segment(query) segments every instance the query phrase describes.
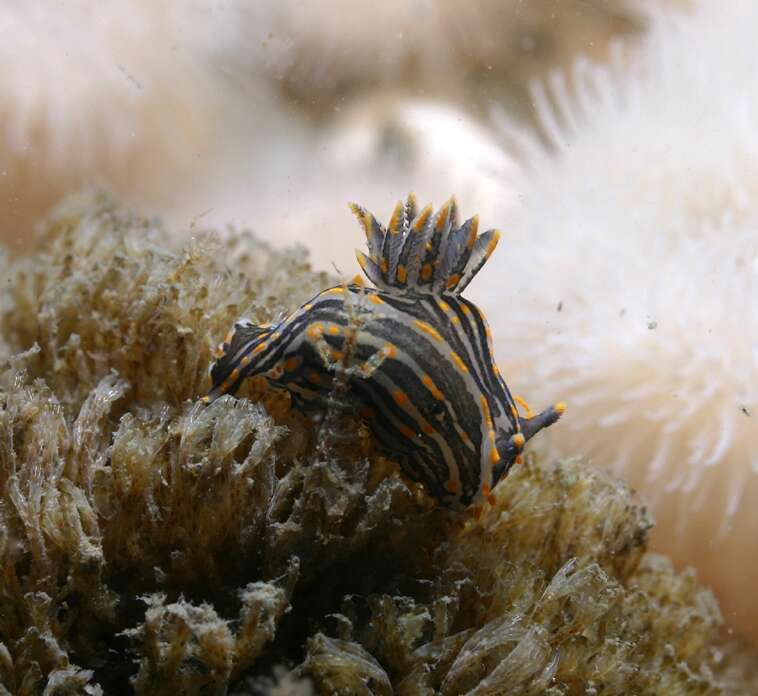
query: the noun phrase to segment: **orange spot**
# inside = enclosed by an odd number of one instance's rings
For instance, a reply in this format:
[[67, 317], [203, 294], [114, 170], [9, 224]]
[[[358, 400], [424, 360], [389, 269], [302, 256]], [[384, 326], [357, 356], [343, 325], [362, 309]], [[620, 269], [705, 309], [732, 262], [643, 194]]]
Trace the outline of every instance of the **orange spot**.
[[209, 396], [206, 395], [201, 398], [201, 401], [207, 404], [210, 401]]
[[395, 345], [390, 343], [386, 343], [383, 348], [383, 352], [386, 357], [393, 359], [397, 356], [397, 349]]
[[428, 281], [431, 277], [433, 270], [431, 264], [425, 263], [422, 268], [420, 273], [421, 277], [424, 281]]
[[265, 341], [257, 346], [256, 347], [253, 352], [254, 356], [264, 351], [268, 346], [268, 345]]
[[459, 355], [455, 351], [451, 351], [450, 355], [456, 365], [461, 372], [468, 373], [468, 369], [463, 361]]
[[518, 418], [518, 412], [515, 406], [511, 405], [511, 413], [514, 418]]
[[362, 208], [358, 205], [354, 203], [349, 203], [349, 207], [351, 211], [356, 217], [363, 226], [364, 218], [363, 220], [364, 213]]
[[491, 450], [490, 454], [490, 458], [491, 462], [493, 465], [498, 463], [499, 462], [501, 458], [497, 449], [497, 448], [493, 447]]
[[227, 380], [230, 383], [236, 381], [239, 376], [239, 370], [240, 369], [237, 368], [233, 369], [229, 376]]
[[473, 444], [471, 440], [465, 432], [461, 431], [459, 434], [461, 439], [467, 447], [471, 447], [474, 445]]
[[445, 484], [445, 489], [449, 492], [453, 494], [457, 494], [460, 490], [460, 482], [455, 480], [448, 480]]
[[334, 325], [330, 326], [328, 330], [331, 335], [339, 335], [340, 333], [340, 328], [337, 326]]
[[377, 305], [384, 304], [384, 301], [379, 296], [375, 294], [371, 294], [370, 296], [369, 294], [369, 301]]
[[487, 496], [487, 500], [490, 505], [494, 507], [496, 505], [497, 501], [496, 496], [492, 493], [491, 493]]
[[459, 282], [461, 278], [460, 274], [454, 274], [449, 277], [449, 278], [447, 282], [447, 288], [450, 289], [454, 288]]
[[480, 519], [483, 509], [481, 506], [474, 506], [472, 509], [472, 514], [475, 520], [477, 521]]
[[393, 398], [396, 403], [401, 407], [406, 405], [409, 400], [407, 395], [404, 391], [400, 390], [395, 390], [393, 393]]
[[[364, 284], [363, 276], [357, 275], [355, 276], [354, 276], [351, 282], [354, 284], [362, 287]], [[358, 260], [361, 265], [363, 268], [363, 264], [361, 263], [361, 259]]]
[[296, 356], [288, 358], [285, 362], [284, 366], [287, 371], [294, 371], [300, 366], [301, 362], [301, 357]]
[[519, 465], [523, 464], [523, 457], [522, 455], [518, 455], [515, 459], [515, 463]]
[[341, 287], [335, 287], [330, 289], [326, 290], [321, 293], [322, 296], [326, 295], [335, 294], [344, 294], [345, 290]]
[[413, 439], [416, 437], [416, 432], [407, 426], [403, 424], [399, 426], [399, 430], [406, 438]]
[[449, 216], [451, 202], [447, 201], [438, 212], [436, 224], [435, 226], [437, 231], [441, 231], [446, 224]]
[[521, 448], [523, 447], [526, 441], [524, 435], [520, 432], [513, 435], [511, 439], [516, 447]]
[[234, 328], [227, 333], [227, 334], [224, 339], [224, 343], [229, 344], [232, 340], [235, 332]]
[[344, 353], [340, 351], [335, 350], [331, 352], [331, 357], [332, 361], [336, 362], [341, 361], [344, 357]]
[[478, 215], [475, 215], [471, 221], [471, 229], [469, 237], [467, 241], [467, 247], [469, 251], [473, 249], [474, 243], [478, 232], [479, 220]]
[[430, 376], [425, 373], [422, 377], [422, 382], [437, 400], [444, 400], [444, 394], [437, 387]]
[[451, 319], [451, 323], [454, 325], [459, 325], [460, 323], [460, 319], [457, 317], [459, 316], [453, 316]]
[[432, 326], [427, 323], [423, 322], [419, 320], [415, 320], [414, 323], [417, 328], [426, 333], [436, 340], [438, 341], [442, 341], [442, 337]]
[[432, 209], [431, 205], [427, 205], [420, 213], [416, 219], [412, 230], [416, 233], [420, 232], [426, 224], [428, 219], [432, 213]]
[[403, 203], [398, 202], [394, 210], [389, 223], [389, 229], [392, 234], [397, 234], [399, 230], [399, 223], [400, 217], [403, 212]]
[[566, 408], [566, 404], [563, 402], [559, 402], [554, 405], [554, 407], [555, 411], [559, 414], [563, 414], [565, 412]]
[[322, 336], [323, 332], [323, 325], [319, 323], [315, 323], [309, 325], [306, 331], [307, 337], [312, 340], [317, 340]]
[[421, 425], [421, 428], [424, 433], [428, 435], [432, 435], [436, 434], [436, 433], [435, 429], [428, 423], [429, 422], [423, 421]]
[[500, 232], [496, 230], [494, 234], [488, 244], [486, 252], [486, 258], [488, 258], [493, 252], [499, 241], [500, 237]]
[[534, 414], [529, 405], [521, 396], [517, 395], [513, 395], [514, 400], [525, 410], [527, 417], [532, 417]]
[[387, 274], [389, 269], [388, 268], [388, 263], [386, 258], [382, 258], [380, 264], [380, 268], [383, 274]]
[[467, 305], [463, 304], [462, 303], [461, 307], [463, 314], [467, 317], [471, 315], [471, 311], [469, 307]]
[[368, 212], [364, 212], [362, 219], [363, 226], [367, 237], [368, 238], [371, 232], [373, 224], [373, 216]]
[[447, 312], [450, 310], [450, 306], [444, 301], [443, 300], [439, 300], [437, 301], [438, 305], [443, 312]]
[[319, 373], [314, 370], [308, 370], [306, 374], [306, 378], [311, 382], [315, 384], [320, 384], [322, 381], [322, 377]]
[[244, 366], [248, 365], [251, 359], [249, 355], [245, 355], [241, 360], [241, 365]]
[[484, 415], [485, 420], [487, 424], [490, 429], [491, 435], [492, 433], [493, 424], [492, 420], [488, 402], [485, 396], [482, 394], [480, 397], [480, 401], [481, 409]]
[[397, 269], [397, 280], [402, 283], [406, 283], [407, 273], [406, 269], [404, 265], [399, 265]]

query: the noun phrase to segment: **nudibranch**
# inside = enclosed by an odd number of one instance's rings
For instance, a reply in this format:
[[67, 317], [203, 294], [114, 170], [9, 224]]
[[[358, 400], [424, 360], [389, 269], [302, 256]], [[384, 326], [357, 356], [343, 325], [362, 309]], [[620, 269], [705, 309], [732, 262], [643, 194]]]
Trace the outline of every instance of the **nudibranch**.
[[488, 498], [493, 487], [519, 458], [527, 440], [559, 418], [566, 406], [559, 402], [536, 415], [520, 415], [517, 404], [524, 406], [523, 400], [512, 396], [494, 362], [490, 330], [480, 310], [460, 295], [492, 253], [500, 236], [495, 229], [478, 235], [478, 216], [459, 224], [457, 204], [452, 198], [434, 215], [430, 205], [419, 211], [414, 196], [398, 203], [386, 228], [361, 206], [350, 205], [366, 233], [369, 255], [356, 251], [359, 264], [376, 289], [365, 286], [359, 275], [351, 283], [324, 290], [283, 320], [272, 325], [258, 325], [240, 319], [217, 350], [210, 372], [213, 387], [204, 400], [209, 403], [225, 393], [234, 393], [245, 378], [263, 374], [272, 384], [289, 390], [295, 407], [307, 411], [333, 405], [336, 381], [341, 380], [345, 397], [339, 403], [364, 417], [381, 449], [442, 503], [459, 509]]

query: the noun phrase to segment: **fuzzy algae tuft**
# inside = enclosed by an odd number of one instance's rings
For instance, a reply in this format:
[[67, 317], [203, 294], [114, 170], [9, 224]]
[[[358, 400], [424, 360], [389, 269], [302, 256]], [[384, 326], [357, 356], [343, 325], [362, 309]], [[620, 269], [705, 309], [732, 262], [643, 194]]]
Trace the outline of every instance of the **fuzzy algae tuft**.
[[213, 347], [240, 314], [265, 323], [327, 286], [328, 277], [310, 272], [301, 252], [276, 252], [243, 233], [224, 243], [202, 233], [179, 249], [158, 223], [128, 213], [100, 194], [69, 199], [48, 221], [38, 253], [5, 262], [0, 317], [0, 694], [126, 693], [153, 694], [394, 694], [401, 696], [520, 694], [749, 694], [758, 680], [757, 658], [725, 631], [718, 607], [689, 571], [677, 575], [665, 558], [645, 554], [651, 517], [625, 485], [577, 460], [547, 463], [528, 458], [495, 490], [495, 503], [476, 521], [435, 507], [420, 488], [403, 480], [394, 465], [377, 454], [363, 424], [332, 412], [315, 421], [291, 411], [285, 396], [252, 381], [238, 399], [224, 396], [206, 408], [196, 398], [206, 392]]

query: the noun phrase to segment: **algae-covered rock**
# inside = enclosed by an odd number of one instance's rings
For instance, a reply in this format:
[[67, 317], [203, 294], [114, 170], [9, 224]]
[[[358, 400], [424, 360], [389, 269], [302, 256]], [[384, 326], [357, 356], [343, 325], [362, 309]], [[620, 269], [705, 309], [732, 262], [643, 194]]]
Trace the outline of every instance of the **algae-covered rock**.
[[677, 575], [665, 559], [644, 553], [652, 519], [628, 487], [578, 460], [539, 462], [530, 457], [496, 488], [494, 503], [477, 519], [441, 509], [374, 449], [370, 434], [360, 422], [336, 412], [309, 419], [291, 410], [288, 398], [252, 379], [239, 395], [201, 405], [213, 348], [241, 314], [262, 322], [278, 317], [329, 284], [330, 278], [310, 272], [301, 251], [278, 252], [241, 233], [223, 244], [200, 232], [180, 249], [158, 223], [128, 213], [101, 195], [69, 200], [47, 223], [39, 252], [4, 262], [0, 331], [0, 693], [306, 694], [726, 694], [749, 693], [758, 678], [757, 659], [726, 632], [717, 604], [689, 571]]

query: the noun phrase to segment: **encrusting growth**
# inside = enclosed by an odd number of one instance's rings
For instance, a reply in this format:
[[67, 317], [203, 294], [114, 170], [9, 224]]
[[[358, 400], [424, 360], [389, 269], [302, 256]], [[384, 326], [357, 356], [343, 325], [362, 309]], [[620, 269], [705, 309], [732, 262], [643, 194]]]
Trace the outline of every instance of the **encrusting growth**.
[[512, 396], [493, 361], [491, 332], [480, 310], [460, 295], [491, 255], [500, 237], [495, 229], [479, 234], [477, 216], [459, 224], [457, 204], [452, 198], [434, 215], [430, 205], [419, 211], [414, 196], [398, 203], [386, 228], [358, 204], [350, 206], [367, 234], [368, 255], [357, 251], [358, 263], [377, 289], [365, 287], [359, 276], [350, 284], [326, 289], [277, 324], [258, 325], [240, 319], [219, 347], [211, 371], [213, 387], [204, 401], [211, 402], [224, 393], [233, 393], [245, 378], [259, 374], [290, 392], [297, 407], [305, 411], [326, 407], [338, 365], [346, 373], [349, 388], [343, 406], [364, 415], [383, 450], [394, 457], [414, 480], [422, 482], [432, 496], [455, 508], [481, 501], [519, 458], [527, 440], [559, 418], [566, 406], [561, 402], [532, 417], [519, 415], [517, 404], [523, 401]]
[[[676, 574], [668, 561], [645, 553], [651, 520], [642, 502], [622, 483], [576, 459], [540, 462], [528, 455], [493, 492], [478, 521], [454, 514], [407, 485], [392, 462], [372, 448], [370, 432], [333, 407], [317, 422], [293, 409], [268, 408], [289, 394], [281, 390], [254, 400], [222, 397], [206, 408], [194, 398], [207, 388], [212, 335], [221, 334], [246, 309], [261, 324], [292, 309], [329, 282], [296, 251], [275, 251], [243, 233], [223, 245], [202, 234], [180, 249], [166, 229], [99, 196], [67, 200], [43, 229], [45, 243], [37, 253], [8, 259], [0, 326], [0, 694], [248, 695], [419, 694], [549, 694], [553, 696], [652, 694], [735, 696], [756, 691], [756, 656], [725, 627], [717, 605], [691, 572]], [[421, 377], [433, 400], [447, 391], [437, 372]], [[333, 400], [349, 392], [342, 362], [338, 362]]]

